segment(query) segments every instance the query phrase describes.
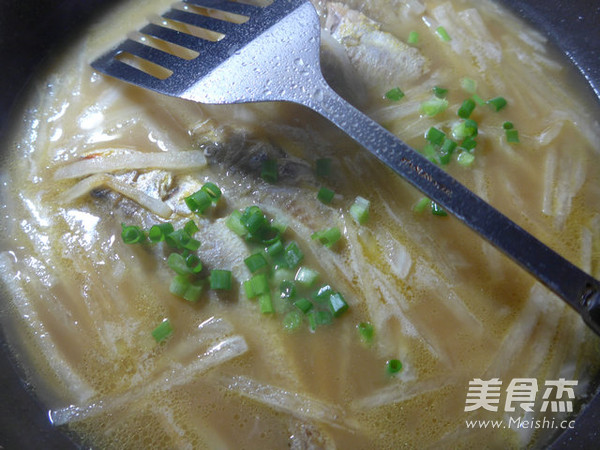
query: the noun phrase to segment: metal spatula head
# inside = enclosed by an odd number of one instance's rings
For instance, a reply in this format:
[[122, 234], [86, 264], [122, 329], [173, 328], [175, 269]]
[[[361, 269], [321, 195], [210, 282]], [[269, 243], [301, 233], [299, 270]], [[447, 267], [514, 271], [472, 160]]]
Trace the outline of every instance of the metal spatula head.
[[122, 43], [93, 62], [92, 66], [101, 72], [134, 84], [169, 95], [205, 103], [232, 103], [283, 100], [294, 100], [297, 95], [291, 87], [294, 83], [306, 90], [313, 76], [320, 71], [319, 60], [320, 26], [316, 11], [308, 0], [277, 0], [263, 7], [223, 0], [185, 0], [176, 4], [155, 23], [150, 23]]
[[274, 0], [269, 6], [261, 7], [224, 0], [185, 0], [176, 4], [156, 23], [151, 23], [93, 63], [95, 69], [122, 80], [169, 95], [205, 103], [232, 103], [285, 100], [305, 105], [328, 119], [383, 162], [430, 198], [516, 261], [579, 312], [588, 325], [600, 336], [600, 283], [549, 248], [474, 194], [446, 173], [340, 97], [328, 86], [321, 75], [319, 58], [320, 30], [318, 15], [309, 0]]

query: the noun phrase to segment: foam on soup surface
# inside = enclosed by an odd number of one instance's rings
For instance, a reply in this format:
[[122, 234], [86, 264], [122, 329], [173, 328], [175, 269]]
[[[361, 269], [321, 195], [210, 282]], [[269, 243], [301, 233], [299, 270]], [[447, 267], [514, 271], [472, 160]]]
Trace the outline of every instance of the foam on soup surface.
[[[438, 209], [326, 121], [297, 106], [282, 104], [206, 106], [161, 96], [94, 73], [88, 62], [167, 6], [167, 2], [128, 2], [96, 26], [41, 78], [26, 110], [26, 121], [4, 166], [1, 272], [9, 304], [3, 321], [39, 395], [47, 402], [53, 422], [74, 432], [87, 444], [99, 447], [230, 448], [291, 448], [517, 447], [546, 440], [568, 414], [551, 410], [560, 401], [576, 410], [587, 398], [598, 361], [597, 341], [573, 311], [466, 227]], [[323, 26], [323, 67], [332, 86], [361, 109], [444, 168], [501, 211], [597, 278], [600, 274], [598, 127], [585, 103], [567, 82], [567, 69], [550, 52], [544, 38], [491, 2], [316, 2]], [[189, 234], [186, 248], [177, 248], [175, 236], [162, 242], [124, 243], [121, 230], [149, 229], [165, 222]], [[223, 195], [201, 214], [192, 213], [186, 200], [209, 183], [216, 185]], [[552, 398], [545, 390], [561, 378], [576, 398]], [[471, 420], [503, 420], [504, 427], [468, 426]], [[247, 224], [252, 212], [265, 217], [260, 233]], [[456, 113], [467, 98], [475, 105], [467, 118]], [[265, 267], [249, 266], [244, 260], [258, 253], [266, 263]], [[277, 167], [277, 178], [260, 176], [268, 165]], [[500, 97], [508, 103], [499, 110], [485, 101]], [[335, 193], [329, 201], [318, 200], [321, 187]], [[480, 394], [476, 386], [486, 385], [499, 396]], [[230, 276], [232, 287], [218, 285]], [[319, 173], [325, 160], [330, 173]], [[437, 141], [432, 126], [444, 134]], [[367, 203], [368, 219], [359, 211]], [[283, 254], [271, 246], [280, 242]]]

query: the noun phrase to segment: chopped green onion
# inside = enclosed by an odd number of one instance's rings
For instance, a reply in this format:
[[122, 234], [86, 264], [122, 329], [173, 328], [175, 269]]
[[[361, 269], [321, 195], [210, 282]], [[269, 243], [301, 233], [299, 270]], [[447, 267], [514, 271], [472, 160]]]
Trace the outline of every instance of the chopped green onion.
[[246, 229], [248, 233], [252, 234], [256, 233], [268, 225], [268, 221], [262, 211], [258, 206], [250, 206], [243, 212], [240, 218], [240, 222]]
[[263, 272], [262, 274], [255, 275], [251, 278], [243, 283], [244, 290], [248, 298], [254, 298], [266, 293], [269, 292], [269, 284], [266, 276]]
[[200, 247], [201, 243], [197, 240], [193, 238], [184, 230], [180, 229], [173, 232], [165, 236], [165, 241], [170, 247], [178, 249], [186, 249], [192, 251], [196, 251]]
[[418, 43], [419, 39], [419, 33], [415, 31], [411, 31], [408, 36], [407, 43], [411, 45], [415, 45]]
[[311, 235], [311, 239], [316, 239], [322, 244], [328, 248], [331, 248], [335, 243], [339, 241], [341, 237], [341, 233], [338, 227], [334, 227], [316, 232]]
[[477, 88], [477, 84], [475, 80], [468, 78], [465, 78], [461, 79], [461, 87], [467, 92], [471, 94], [475, 93]]
[[428, 143], [423, 147], [422, 151], [421, 151], [426, 158], [433, 163], [436, 164], [439, 162], [438, 159], [438, 154], [436, 149], [434, 145], [430, 143]]
[[300, 298], [302, 299], [296, 300], [293, 304], [294, 306], [299, 309], [302, 313], [306, 314], [314, 307], [313, 303], [308, 300], [304, 298]]
[[232, 286], [232, 275], [231, 271], [227, 270], [213, 269], [215, 270], [211, 270], [209, 277], [210, 289], [215, 290], [230, 290]]
[[514, 129], [509, 129], [505, 131], [506, 135], [506, 139], [508, 143], [519, 143], [519, 137], [518, 130]]
[[328, 303], [329, 309], [334, 317], [338, 317], [342, 315], [349, 307], [349, 306], [340, 292], [335, 292], [330, 295]]
[[259, 294], [258, 300], [260, 311], [263, 314], [270, 314], [274, 312], [274, 310], [271, 298], [271, 294], [269, 293], [265, 293], [260, 295]]
[[440, 216], [447, 216], [447, 214], [445, 210], [438, 204], [436, 202], [432, 201], [431, 204], [431, 211], [433, 215]]
[[420, 107], [422, 112], [426, 115], [432, 117], [444, 111], [448, 108], [448, 101], [444, 98], [434, 97], [422, 103]]
[[241, 222], [241, 218], [242, 214], [239, 210], [234, 210], [227, 218], [225, 221], [225, 226], [233, 232], [239, 236], [245, 235], [247, 231], [245, 227]]
[[442, 145], [443, 141], [445, 137], [445, 133], [438, 129], [434, 127], [431, 127], [427, 132], [425, 136], [426, 140], [435, 145]]
[[435, 97], [440, 98], [445, 98], [449, 90], [438, 86], [434, 86], [432, 90]]
[[184, 200], [190, 211], [199, 214], [203, 214], [206, 210], [212, 203], [212, 200], [209, 194], [205, 190], [200, 189], [194, 193], [189, 196], [184, 198]]
[[174, 228], [172, 224], [167, 222], [168, 223], [163, 223], [152, 226], [149, 231], [148, 236], [151, 242], [155, 243], [163, 241], [165, 238], [165, 236], [173, 232]]
[[324, 310], [318, 311], [313, 310], [308, 312], [307, 317], [311, 331], [315, 331], [319, 326], [327, 325], [332, 323], [333, 319], [332, 314], [328, 311], [322, 311]]
[[398, 87], [394, 87], [396, 88], [391, 89], [384, 94], [385, 98], [392, 101], [398, 101], [402, 99], [405, 95], [403, 91]]
[[151, 333], [156, 342], [159, 343], [163, 341], [167, 338], [173, 333], [173, 329], [171, 324], [168, 319], [164, 319]]
[[468, 151], [462, 151], [458, 154], [457, 161], [460, 165], [461, 165], [466, 167], [471, 165], [474, 161], [475, 159], [475, 155], [474, 155]]
[[283, 323], [283, 327], [286, 331], [293, 332], [297, 330], [300, 326], [303, 320], [302, 314], [298, 311], [292, 310], [287, 313], [284, 317], [282, 323]]
[[475, 100], [471, 99], [465, 99], [459, 108], [457, 113], [459, 117], [460, 117], [464, 119], [468, 119], [474, 110], [476, 106]]
[[121, 235], [122, 239], [125, 244], [135, 244], [143, 242], [146, 238], [146, 234], [144, 232], [140, 227], [136, 226], [127, 226], [124, 224], [122, 224], [122, 231]]
[[168, 266], [176, 273], [180, 275], [187, 275], [191, 273], [191, 271], [186, 262], [186, 260], [181, 254], [177, 253], [171, 253], [168, 258], [167, 261]]
[[423, 197], [419, 199], [419, 200], [413, 207], [413, 211], [417, 212], [418, 213], [422, 213], [430, 204], [430, 199], [426, 197]]
[[183, 297], [186, 291], [190, 285], [189, 277], [182, 275], [177, 275], [172, 278], [169, 289], [172, 294], [179, 297]]
[[318, 302], [324, 302], [328, 300], [331, 295], [335, 292], [331, 286], [329, 285], [322, 285], [317, 291], [312, 294], [313, 299]]
[[477, 122], [471, 119], [466, 119], [455, 124], [452, 128], [452, 135], [455, 139], [460, 141], [468, 137], [477, 136], [478, 132], [478, 127]]
[[329, 204], [333, 200], [335, 193], [334, 191], [325, 187], [323, 187], [318, 191], [317, 198], [318, 200], [325, 204]]
[[458, 145], [456, 142], [449, 138], [445, 137], [443, 141], [442, 145], [440, 149], [440, 155], [439, 157], [441, 164], [447, 164], [450, 162], [451, 156]]
[[295, 275], [295, 281], [302, 286], [306, 287], [310, 287], [314, 285], [319, 276], [318, 272], [305, 266], [301, 266], [298, 270]]
[[258, 252], [246, 258], [244, 261], [251, 273], [253, 273], [264, 267], [266, 267], [268, 264], [267, 260], [261, 252]]
[[284, 251], [284, 247], [282, 242], [280, 238], [267, 247], [266, 250], [267, 254], [272, 257], [275, 257], [279, 255], [282, 255]]
[[316, 172], [317, 176], [324, 177], [328, 177], [331, 173], [331, 159], [329, 158], [321, 158], [316, 160]]
[[487, 101], [486, 103], [490, 106], [497, 112], [504, 108], [507, 104], [507, 102], [505, 98], [501, 97], [497, 97]]
[[386, 362], [386, 370], [389, 375], [393, 375], [399, 373], [402, 369], [402, 364], [400, 360], [396, 359], [392, 359]]
[[481, 106], [486, 104], [486, 101], [485, 101], [478, 95], [474, 93], [472, 96], [472, 99], [475, 101], [477, 105]]
[[296, 243], [292, 241], [285, 247], [284, 252], [284, 258], [288, 265], [288, 267], [293, 269], [297, 267], [302, 260], [304, 255]]
[[464, 139], [461, 144], [461, 147], [466, 150], [472, 150], [477, 146], [477, 142], [473, 137], [469, 136]]
[[273, 159], [267, 159], [262, 162], [261, 171], [261, 178], [269, 183], [275, 183], [278, 179], [278, 168], [277, 161]]
[[363, 343], [369, 345], [372, 343], [374, 335], [374, 328], [372, 324], [365, 322], [361, 322], [357, 327], [360, 337]]
[[211, 182], [207, 182], [202, 186], [201, 190], [202, 190], [208, 194], [211, 199], [213, 203], [215, 203], [221, 198], [222, 194], [221, 190], [218, 186]]
[[364, 225], [368, 221], [369, 217], [369, 212], [370, 204], [369, 200], [359, 196], [357, 196], [353, 204], [349, 210], [350, 214], [359, 225]]
[[197, 302], [201, 298], [205, 283], [204, 284], [204, 280], [198, 280], [198, 281], [190, 283], [183, 296], [182, 296], [186, 301], [193, 302]]
[[200, 259], [197, 255], [193, 254], [189, 254], [185, 259], [186, 264], [192, 273], [197, 273], [201, 272], [203, 267], [202, 263]]
[[193, 220], [189, 220], [184, 226], [184, 231], [190, 235], [191, 236], [193, 236], [197, 231], [198, 233], [199, 229], [197, 225]]
[[504, 130], [509, 130], [514, 128], [514, 124], [511, 122], [509, 121], [505, 121], [502, 126]]
[[439, 38], [443, 40], [441, 41], [447, 42], [451, 41], [451, 38], [444, 27], [442, 26], [438, 26], [435, 31]]
[[280, 284], [279, 291], [280, 289], [280, 297], [286, 299], [290, 300], [294, 298], [296, 296], [297, 290], [295, 285], [293, 281], [289, 280], [283, 280]]

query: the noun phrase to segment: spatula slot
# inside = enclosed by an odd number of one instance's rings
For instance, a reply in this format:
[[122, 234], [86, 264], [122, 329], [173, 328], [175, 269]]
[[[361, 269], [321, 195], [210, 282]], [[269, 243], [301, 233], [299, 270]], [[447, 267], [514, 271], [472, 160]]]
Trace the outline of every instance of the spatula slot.
[[[172, 30], [179, 33], [184, 36], [176, 38], [177, 40], [172, 42], [182, 42], [185, 35], [190, 36], [212, 42], [217, 42], [224, 38], [225, 34], [197, 27], [196, 26], [169, 19], [162, 17], [156, 16], [149, 19], [153, 24], [164, 29]], [[189, 48], [195, 48], [194, 44], [191, 45], [193, 46], [183, 45]], [[191, 43], [191, 40], [186, 42]]]
[[160, 80], [164, 80], [170, 77], [174, 73], [171, 70], [135, 55], [127, 52], [120, 52], [113, 57], [118, 61], [119, 61], [129, 66], [155, 78]]
[[173, 10], [174, 9], [192, 13], [220, 20], [237, 24], [242, 24], [248, 21], [249, 16], [232, 13], [217, 9], [204, 7], [205, 6], [198, 6], [181, 2], [178, 2], [172, 5]]
[[146, 34], [142, 32], [134, 31], [128, 34], [128, 38], [133, 41], [143, 44], [185, 60], [191, 60], [199, 56], [198, 52], [189, 48], [189, 47], [179, 45], [160, 38], [151, 34]]
[[162, 17], [179, 22], [219, 33], [226, 35], [234, 31], [238, 27], [243, 26], [237, 24], [189, 12], [172, 9], [165, 13]]
[[244, 16], [251, 16], [261, 8], [265, 7], [272, 3], [272, 0], [255, 1], [249, 0], [245, 2], [216, 0], [183, 0], [185, 3], [211, 9], [219, 9], [219, 10]]

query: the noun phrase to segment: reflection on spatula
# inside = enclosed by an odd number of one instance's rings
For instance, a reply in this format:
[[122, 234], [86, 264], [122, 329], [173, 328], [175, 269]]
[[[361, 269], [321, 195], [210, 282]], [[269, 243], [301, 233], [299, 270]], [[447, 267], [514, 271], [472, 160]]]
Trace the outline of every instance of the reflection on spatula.
[[574, 308], [596, 333], [600, 335], [600, 283], [564, 259], [475, 195], [443, 171], [337, 95], [324, 80], [320, 68], [320, 26], [317, 14], [309, 0], [275, 0], [267, 7], [222, 0], [184, 0], [163, 15], [159, 24], [150, 24], [139, 30], [136, 39], [128, 39], [92, 63], [95, 69], [124, 81], [168, 95], [210, 104], [274, 101], [288, 101], [304, 105], [327, 118], [396, 172], [521, 265]]

